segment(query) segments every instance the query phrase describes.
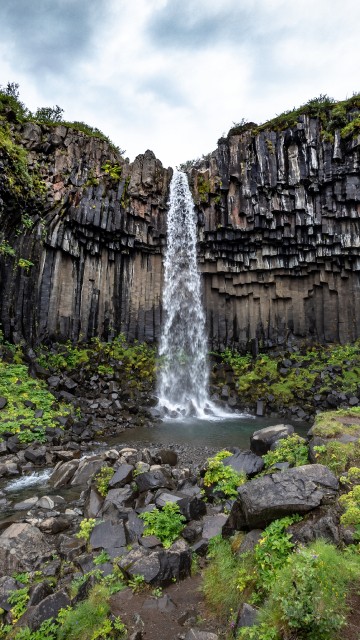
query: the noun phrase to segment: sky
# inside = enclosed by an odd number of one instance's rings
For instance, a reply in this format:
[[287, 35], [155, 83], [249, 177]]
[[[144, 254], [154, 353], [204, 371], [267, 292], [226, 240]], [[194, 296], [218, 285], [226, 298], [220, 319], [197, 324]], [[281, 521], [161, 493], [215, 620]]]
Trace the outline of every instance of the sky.
[[260, 123], [324, 93], [340, 100], [360, 91], [359, 0], [153, 0], [0, 0], [0, 86], [13, 81], [20, 84], [20, 97], [29, 109], [57, 105], [64, 108], [64, 119], [83, 121], [100, 129], [131, 159], [151, 148], [165, 166], [175, 166], [184, 161], [200, 157], [216, 148], [217, 139], [226, 133], [233, 124], [243, 119]]

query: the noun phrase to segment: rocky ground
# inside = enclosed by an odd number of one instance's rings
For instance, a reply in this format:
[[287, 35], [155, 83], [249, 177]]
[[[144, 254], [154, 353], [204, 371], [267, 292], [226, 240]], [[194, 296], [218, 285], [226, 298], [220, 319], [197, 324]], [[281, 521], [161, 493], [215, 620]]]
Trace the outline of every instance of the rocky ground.
[[[281, 425], [262, 430], [252, 437], [250, 451], [235, 450], [223, 462], [235, 470], [246, 474], [248, 481], [239, 487], [236, 498], [228, 499], [204, 484], [204, 460], [213, 452], [185, 447], [178, 451], [176, 446], [166, 449], [158, 446], [145, 449], [125, 446], [84, 454], [84, 446], [71, 439], [60, 444], [26, 446], [11, 454], [3, 452], [2, 459], [11, 476], [36, 470], [55, 465], [46, 486], [47, 491], [37, 495], [35, 486], [31, 498], [15, 501], [4, 489], [1, 494], [1, 508], [9, 514], [0, 524], [0, 603], [4, 624], [14, 622], [14, 613], [8, 594], [26, 587], [21, 581], [25, 574], [31, 577], [25, 611], [15, 623], [15, 629], [26, 625], [37, 630], [43, 621], [56, 616], [61, 608], [76, 605], [85, 599], [96, 582], [107, 578], [112, 585], [121, 574], [121, 589], [110, 596], [110, 616], [121, 616], [133, 639], [178, 638], [212, 640], [223, 637], [224, 629], [206, 608], [201, 591], [201, 579], [197, 569], [204, 564], [209, 541], [215, 535], [229, 536], [239, 530], [243, 531], [245, 548], [253, 547], [264, 527], [277, 518], [296, 513], [303, 515], [303, 520], [290, 528], [294, 541], [308, 543], [320, 536], [337, 545], [351, 544], [354, 540], [352, 530], [339, 524], [340, 511], [335, 502], [339, 494], [339, 480], [328, 467], [317, 463], [293, 468], [286, 462], [279, 464], [277, 473], [254, 478], [264, 467], [263, 455], [280, 440], [292, 434], [292, 427]], [[168, 547], [156, 535], [145, 535], [142, 514], [163, 508], [166, 503], [177, 504], [184, 519], [184, 528], [178, 538]], [[239, 611], [237, 625], [248, 624], [248, 613]], [[92, 524], [83, 537], [77, 536], [84, 522]], [[257, 611], [250, 607], [252, 622]]]

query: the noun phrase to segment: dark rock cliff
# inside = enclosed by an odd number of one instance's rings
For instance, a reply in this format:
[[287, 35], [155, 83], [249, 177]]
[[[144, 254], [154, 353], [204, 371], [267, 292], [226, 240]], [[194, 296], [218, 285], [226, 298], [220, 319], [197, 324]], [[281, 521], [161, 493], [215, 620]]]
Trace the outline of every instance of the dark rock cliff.
[[210, 337], [215, 348], [230, 343], [244, 347], [252, 341], [257, 345], [267, 347], [294, 341], [343, 342], [356, 340], [360, 335], [360, 134], [342, 138], [338, 129], [331, 140], [324, 140], [321, 119], [302, 114], [296, 125], [283, 131], [246, 131], [220, 140], [217, 150], [190, 176], [200, 212], [201, 266], [204, 277], [205, 300]]
[[[188, 173], [197, 205], [199, 225], [199, 251], [210, 340], [214, 349], [230, 344], [240, 347], [265, 347], [301, 341], [327, 342], [356, 340], [360, 335], [360, 134], [342, 137], [337, 129], [332, 136], [324, 136], [322, 119], [301, 114], [297, 122], [284, 130], [252, 129], [231, 133], [206, 160]], [[24, 150], [34, 188], [26, 190], [26, 177], [17, 185], [19, 156], [0, 143], [0, 228], [1, 280], [0, 317], [5, 338], [33, 342], [50, 338], [88, 339], [96, 335], [106, 338], [122, 330], [128, 337], [151, 341], [158, 338], [161, 312], [162, 257], [166, 228], [166, 210], [171, 169], [165, 169], [150, 150], [129, 164], [105, 141], [61, 125], [51, 126], [24, 123], [9, 125], [14, 140]]]
[[[164, 169], [151, 151], [137, 157], [133, 163], [126, 162], [107, 142], [61, 125], [52, 127], [41, 126], [35, 123], [26, 123], [16, 127], [16, 138], [26, 150], [30, 173], [36, 172], [38, 191], [42, 191], [42, 197], [19, 202], [17, 191], [3, 179], [1, 216], [3, 236], [16, 253], [16, 257], [5, 254], [1, 268], [1, 286], [0, 315], [3, 330], [7, 338], [32, 342], [49, 338], [88, 339], [96, 335], [106, 338], [122, 330], [130, 337], [152, 341], [157, 334], [160, 321], [161, 265], [161, 250], [165, 235], [167, 194], [172, 172]], [[5, 150], [1, 167], [7, 171]], [[34, 265], [21, 267], [22, 261], [29, 260]]]

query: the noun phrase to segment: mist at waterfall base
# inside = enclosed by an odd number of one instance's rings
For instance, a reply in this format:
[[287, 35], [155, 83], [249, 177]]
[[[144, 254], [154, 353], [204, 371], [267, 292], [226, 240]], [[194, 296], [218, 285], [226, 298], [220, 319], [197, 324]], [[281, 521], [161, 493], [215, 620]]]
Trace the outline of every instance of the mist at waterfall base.
[[160, 369], [158, 384], [158, 409], [164, 419], [188, 420], [192, 417], [200, 420], [229, 419], [233, 415], [225, 412], [211, 401], [208, 394], [209, 374], [209, 366], [207, 356], [207, 340], [204, 311], [201, 298], [201, 280], [197, 265], [197, 252], [196, 248], [197, 236], [196, 213], [186, 174], [175, 170], [171, 181], [167, 222], [167, 244], [164, 263], [164, 282], [163, 305], [164, 318], [159, 345]]

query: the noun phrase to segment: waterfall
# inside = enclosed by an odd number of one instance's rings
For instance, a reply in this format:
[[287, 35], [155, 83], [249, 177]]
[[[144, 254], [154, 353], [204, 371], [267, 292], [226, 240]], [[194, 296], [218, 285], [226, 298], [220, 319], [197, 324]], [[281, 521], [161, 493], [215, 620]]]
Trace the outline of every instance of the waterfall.
[[207, 340], [205, 328], [205, 315], [201, 299], [201, 285], [200, 274], [197, 267], [196, 242], [196, 214], [186, 175], [182, 172], [175, 171], [170, 185], [169, 208], [167, 222], [167, 245], [164, 264], [165, 274], [163, 301], [164, 320], [159, 350], [161, 364], [158, 385], [159, 408], [171, 416], [192, 416], [203, 417], [213, 408], [208, 396], [209, 369], [207, 359]]

